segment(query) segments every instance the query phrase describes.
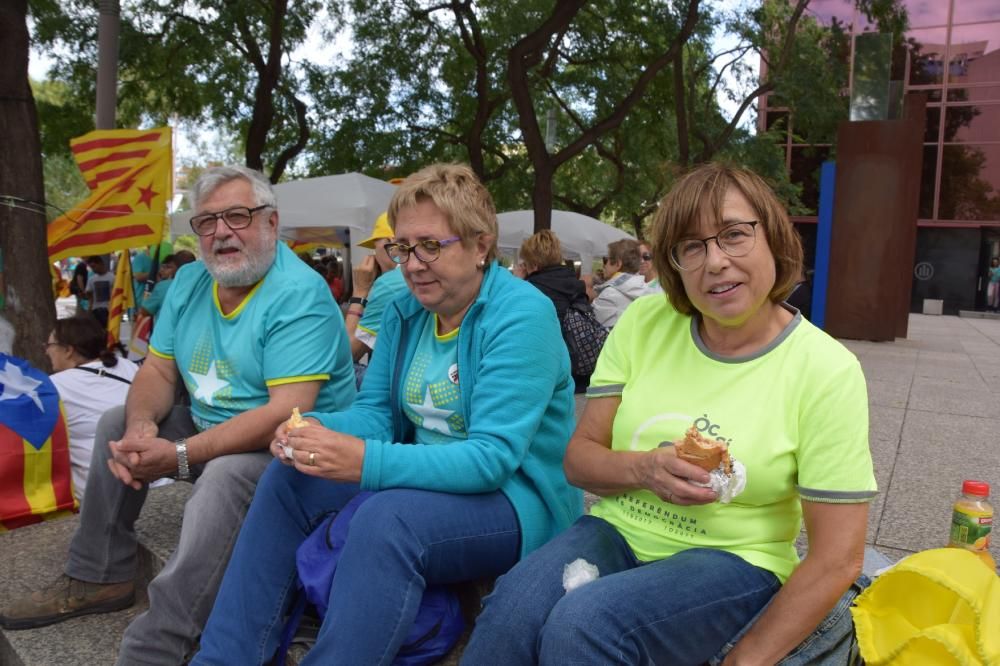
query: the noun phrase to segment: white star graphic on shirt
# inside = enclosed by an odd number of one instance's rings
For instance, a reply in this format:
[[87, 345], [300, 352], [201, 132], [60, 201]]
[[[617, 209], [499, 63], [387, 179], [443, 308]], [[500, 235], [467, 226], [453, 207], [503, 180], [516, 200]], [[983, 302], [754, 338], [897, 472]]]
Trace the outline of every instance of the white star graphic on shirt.
[[421, 404], [409, 403], [414, 412], [423, 418], [422, 425], [424, 429], [438, 432], [450, 436], [452, 433], [446, 419], [455, 413], [454, 411], [439, 409], [434, 406], [430, 391], [430, 387], [426, 387], [425, 401]]
[[16, 399], [26, 394], [44, 414], [45, 410], [36, 389], [43, 382], [23, 374], [19, 366], [8, 361], [5, 368], [0, 371], [0, 382], [3, 386], [0, 395], [0, 401]]
[[217, 392], [231, 385], [226, 381], [221, 379], [217, 376], [215, 361], [212, 361], [206, 374], [202, 374], [189, 371], [189, 373], [196, 383], [197, 387], [193, 397], [206, 403], [213, 406], [212, 396]]

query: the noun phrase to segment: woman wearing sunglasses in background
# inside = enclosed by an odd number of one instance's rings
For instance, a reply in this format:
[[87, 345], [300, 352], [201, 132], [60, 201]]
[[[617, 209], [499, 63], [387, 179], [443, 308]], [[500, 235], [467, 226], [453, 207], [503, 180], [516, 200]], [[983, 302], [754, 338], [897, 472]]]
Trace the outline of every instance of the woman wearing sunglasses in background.
[[346, 505], [360, 490], [377, 491], [355, 512], [331, 587], [329, 608], [308, 663], [339, 664], [389, 663], [404, 642], [419, 608], [424, 587], [498, 576], [573, 522], [582, 512], [582, 494], [567, 484], [561, 463], [574, 423], [573, 382], [554, 307], [540, 291], [511, 275], [496, 262], [497, 220], [491, 196], [467, 166], [434, 164], [407, 178], [394, 195], [387, 214], [395, 239], [382, 248], [401, 268], [409, 291], [388, 304], [365, 380], [354, 405], [344, 412], [307, 414], [308, 426], [291, 430], [280, 426], [270, 450], [278, 458], [261, 478], [193, 664], [264, 664], [274, 655], [294, 588], [296, 549], [325, 515]]
[[650, 246], [647, 241], [642, 241], [639, 246], [640, 258], [638, 273], [644, 278], [647, 291], [650, 293], [662, 292], [662, 288], [660, 284], [654, 264]]

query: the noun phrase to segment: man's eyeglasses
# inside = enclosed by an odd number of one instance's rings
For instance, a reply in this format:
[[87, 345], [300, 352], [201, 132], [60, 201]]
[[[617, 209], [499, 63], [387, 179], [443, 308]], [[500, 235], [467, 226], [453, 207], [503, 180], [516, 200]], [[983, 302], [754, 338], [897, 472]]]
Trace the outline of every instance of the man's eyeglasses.
[[394, 242], [387, 243], [383, 246], [386, 253], [393, 262], [400, 265], [405, 264], [409, 259], [411, 252], [415, 255], [418, 260], [424, 263], [431, 263], [438, 259], [442, 248], [462, 240], [458, 235], [448, 238], [439, 240], [435, 239], [425, 239], [410, 245]]
[[708, 250], [708, 242], [714, 240], [723, 252], [732, 257], [741, 257], [747, 255], [755, 246], [755, 228], [759, 222], [755, 220], [731, 224], [723, 228], [717, 235], [701, 239], [688, 239], [680, 241], [671, 247], [669, 257], [674, 266], [680, 270], [689, 271], [700, 268], [706, 261]]
[[221, 218], [230, 230], [238, 230], [248, 227], [253, 219], [253, 214], [270, 206], [266, 204], [252, 208], [241, 206], [230, 208], [220, 212], [206, 213], [193, 216], [190, 221], [190, 225], [195, 234], [202, 236], [209, 236], [215, 234], [217, 227], [217, 220]]

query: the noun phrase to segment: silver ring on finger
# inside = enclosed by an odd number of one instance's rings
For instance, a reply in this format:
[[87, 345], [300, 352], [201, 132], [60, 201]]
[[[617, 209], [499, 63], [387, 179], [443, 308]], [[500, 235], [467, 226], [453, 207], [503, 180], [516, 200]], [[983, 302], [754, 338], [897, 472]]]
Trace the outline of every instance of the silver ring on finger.
[[317, 465], [316, 464], [316, 456], [315, 452], [310, 452], [308, 459], [308, 465], [313, 466]]

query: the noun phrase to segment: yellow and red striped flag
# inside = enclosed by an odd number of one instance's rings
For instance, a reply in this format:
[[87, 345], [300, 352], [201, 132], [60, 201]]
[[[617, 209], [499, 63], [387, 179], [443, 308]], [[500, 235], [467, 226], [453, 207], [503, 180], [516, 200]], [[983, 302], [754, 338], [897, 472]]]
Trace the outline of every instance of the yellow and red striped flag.
[[0, 532], [67, 515], [79, 506], [73, 496], [68, 434], [57, 390], [48, 376], [22, 359], [0, 353]]
[[84, 256], [107, 253], [124, 249], [158, 244], [163, 234], [168, 202], [172, 194], [172, 164], [171, 128], [165, 127], [146, 130], [97, 130], [70, 141], [72, 153], [91, 191], [88, 198], [48, 225], [48, 251], [51, 262], [70, 256]]
[[107, 329], [108, 333], [107, 340], [109, 347], [119, 342], [122, 318], [126, 310], [135, 306], [131, 266], [129, 250], [123, 250], [120, 254], [110, 301]]

